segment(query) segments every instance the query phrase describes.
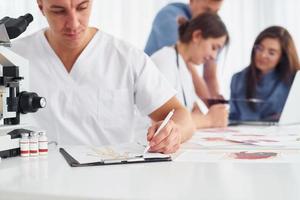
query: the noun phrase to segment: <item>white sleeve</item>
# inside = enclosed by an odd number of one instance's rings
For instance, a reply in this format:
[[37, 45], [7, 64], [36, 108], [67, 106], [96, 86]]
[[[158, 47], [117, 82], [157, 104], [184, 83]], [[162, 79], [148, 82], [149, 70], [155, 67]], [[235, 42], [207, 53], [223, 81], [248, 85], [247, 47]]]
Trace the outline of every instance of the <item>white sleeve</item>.
[[170, 53], [172, 53], [171, 49], [163, 48], [165, 49], [160, 50], [157, 52], [152, 56], [151, 55], [151, 59], [157, 67], [159, 71], [163, 74], [166, 79], [168, 80], [172, 87], [178, 90], [178, 69], [176, 63], [175, 49], [174, 51], [174, 55]]
[[137, 107], [143, 114], [148, 115], [155, 111], [169, 100], [176, 95], [176, 92], [166, 79], [160, 72], [156, 67], [149, 57], [145, 54], [138, 54], [133, 57], [134, 62], [135, 80], [135, 102]]

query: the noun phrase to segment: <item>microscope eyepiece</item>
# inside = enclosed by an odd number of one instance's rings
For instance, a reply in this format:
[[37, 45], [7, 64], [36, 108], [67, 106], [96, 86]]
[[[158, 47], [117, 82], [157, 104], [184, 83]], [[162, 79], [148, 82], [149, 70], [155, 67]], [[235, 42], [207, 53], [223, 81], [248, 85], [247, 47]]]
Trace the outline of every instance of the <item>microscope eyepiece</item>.
[[21, 16], [16, 19], [15, 18], [5, 17], [0, 20], [0, 24], [4, 24], [6, 28], [8, 35], [10, 39], [13, 39], [17, 37], [25, 31], [29, 24], [33, 21], [33, 17], [32, 15], [28, 13], [27, 15]]
[[20, 16], [24, 18], [24, 20], [26, 20], [29, 25], [33, 20], [33, 16], [32, 15], [28, 13], [28, 14], [23, 15], [25, 16]]

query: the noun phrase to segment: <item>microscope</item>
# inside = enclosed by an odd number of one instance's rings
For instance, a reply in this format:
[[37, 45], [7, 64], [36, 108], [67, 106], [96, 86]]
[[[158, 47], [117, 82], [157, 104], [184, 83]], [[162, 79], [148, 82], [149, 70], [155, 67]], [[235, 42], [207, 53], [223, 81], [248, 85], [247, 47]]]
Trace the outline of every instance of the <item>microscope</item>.
[[0, 20], [0, 157], [4, 158], [16, 156], [20, 155], [20, 148], [19, 141], [22, 133], [29, 133], [32, 131], [26, 128], [30, 125], [21, 124], [21, 118], [24, 114], [37, 112], [39, 108], [43, 108], [46, 106], [46, 102], [45, 98], [39, 97], [36, 93], [24, 91], [30, 87], [27, 79], [29, 76], [28, 70], [29, 62], [25, 59], [10, 50], [11, 44], [10, 39], [16, 38], [25, 31], [28, 26], [33, 20], [32, 14], [27, 14], [16, 18], [5, 17]]

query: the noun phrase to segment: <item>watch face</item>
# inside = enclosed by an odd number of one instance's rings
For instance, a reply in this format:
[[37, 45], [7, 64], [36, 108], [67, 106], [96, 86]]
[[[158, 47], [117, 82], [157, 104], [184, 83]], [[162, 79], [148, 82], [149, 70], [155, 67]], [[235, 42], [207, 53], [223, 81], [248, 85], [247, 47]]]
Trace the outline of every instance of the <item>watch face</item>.
[[40, 100], [40, 104], [41, 108], [44, 108], [46, 105], [46, 99], [45, 98], [41, 98]]

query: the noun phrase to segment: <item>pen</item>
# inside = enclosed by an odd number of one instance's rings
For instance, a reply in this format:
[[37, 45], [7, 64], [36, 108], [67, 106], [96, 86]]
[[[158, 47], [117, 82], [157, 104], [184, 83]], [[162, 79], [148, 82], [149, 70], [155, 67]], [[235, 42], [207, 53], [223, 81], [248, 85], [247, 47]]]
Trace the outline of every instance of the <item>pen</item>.
[[[159, 127], [154, 134], [153, 138], [154, 137], [166, 126], [166, 125], [169, 121], [172, 116], [173, 116], [175, 109], [174, 109], [170, 111]], [[148, 146], [145, 148], [144, 153], [144, 154], [147, 153], [150, 148], [150, 147], [149, 143]]]
[[260, 103], [264, 103], [265, 101], [261, 99], [251, 98], [247, 99], [232, 99], [228, 100], [222, 99], [207, 99], [208, 104], [211, 106], [217, 104], [229, 104], [231, 102], [245, 102]]

